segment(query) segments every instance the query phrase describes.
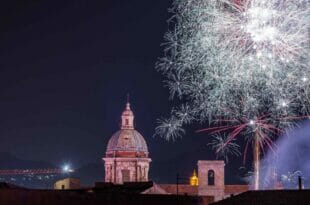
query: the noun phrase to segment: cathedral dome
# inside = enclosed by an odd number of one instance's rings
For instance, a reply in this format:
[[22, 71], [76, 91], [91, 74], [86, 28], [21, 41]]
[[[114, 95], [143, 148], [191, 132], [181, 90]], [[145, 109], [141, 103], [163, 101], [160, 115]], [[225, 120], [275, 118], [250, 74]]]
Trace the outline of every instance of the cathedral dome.
[[114, 134], [109, 141], [108, 144], [106, 153], [107, 157], [147, 157], [148, 155], [148, 150], [146, 142], [142, 135], [137, 131], [133, 129], [121, 129]]
[[134, 129], [134, 125], [133, 123], [134, 117], [133, 113], [130, 108], [130, 104], [128, 102], [125, 109], [122, 114], [122, 122], [121, 129], [114, 134], [113, 135], [110, 139], [108, 143], [106, 153], [106, 157], [148, 157], [148, 150], [146, 142], [142, 135], [137, 131]]

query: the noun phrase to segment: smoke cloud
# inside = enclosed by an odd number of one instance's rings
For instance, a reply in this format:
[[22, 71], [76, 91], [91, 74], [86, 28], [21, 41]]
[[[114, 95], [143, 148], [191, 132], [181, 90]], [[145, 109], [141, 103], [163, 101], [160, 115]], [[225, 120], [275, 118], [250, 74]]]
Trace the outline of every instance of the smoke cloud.
[[269, 150], [266, 156], [262, 161], [261, 172], [260, 174], [261, 178], [260, 183], [262, 189], [267, 189], [274, 188], [275, 184], [279, 185], [279, 181], [283, 187], [287, 189], [298, 189], [298, 176], [301, 176], [302, 178], [304, 188], [310, 188], [310, 124], [309, 120], [303, 123], [298, 127], [292, 130], [288, 131], [276, 141], [276, 147], [274, 151]]

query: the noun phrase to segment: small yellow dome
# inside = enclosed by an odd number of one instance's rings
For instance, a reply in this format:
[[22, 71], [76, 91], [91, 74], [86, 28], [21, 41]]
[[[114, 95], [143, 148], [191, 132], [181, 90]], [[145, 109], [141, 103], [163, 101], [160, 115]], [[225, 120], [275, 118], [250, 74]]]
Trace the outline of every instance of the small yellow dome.
[[190, 178], [190, 185], [193, 186], [198, 186], [199, 185], [199, 181], [198, 177], [196, 173], [196, 170], [194, 170], [192, 176]]

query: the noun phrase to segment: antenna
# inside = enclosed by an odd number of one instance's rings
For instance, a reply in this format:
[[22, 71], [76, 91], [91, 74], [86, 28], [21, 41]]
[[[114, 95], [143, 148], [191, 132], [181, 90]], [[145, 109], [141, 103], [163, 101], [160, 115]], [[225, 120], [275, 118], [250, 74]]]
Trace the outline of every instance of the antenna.
[[299, 190], [302, 190], [303, 189], [302, 182], [302, 177], [300, 176], [298, 176], [298, 186]]
[[131, 94], [127, 93], [127, 103], [129, 103], [130, 99], [130, 95]]

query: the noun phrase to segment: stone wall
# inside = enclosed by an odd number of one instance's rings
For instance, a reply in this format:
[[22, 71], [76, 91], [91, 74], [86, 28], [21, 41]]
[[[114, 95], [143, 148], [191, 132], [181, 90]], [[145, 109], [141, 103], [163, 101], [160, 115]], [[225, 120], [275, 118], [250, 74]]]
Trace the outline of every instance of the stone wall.
[[[178, 191], [179, 195], [192, 195], [197, 196], [198, 194], [198, 186], [192, 186], [185, 184], [179, 184], [178, 187]], [[177, 185], [175, 184], [158, 184], [159, 186], [167, 192], [171, 194], [177, 194]]]

